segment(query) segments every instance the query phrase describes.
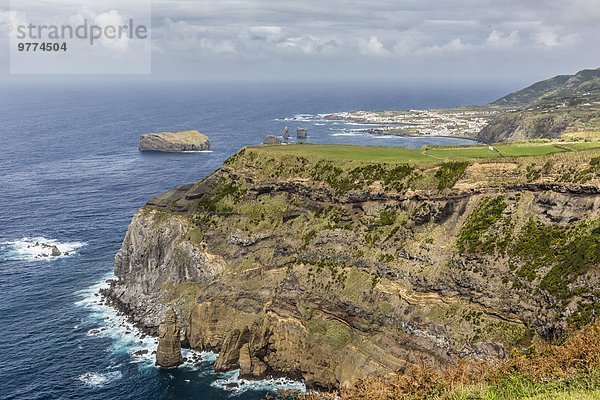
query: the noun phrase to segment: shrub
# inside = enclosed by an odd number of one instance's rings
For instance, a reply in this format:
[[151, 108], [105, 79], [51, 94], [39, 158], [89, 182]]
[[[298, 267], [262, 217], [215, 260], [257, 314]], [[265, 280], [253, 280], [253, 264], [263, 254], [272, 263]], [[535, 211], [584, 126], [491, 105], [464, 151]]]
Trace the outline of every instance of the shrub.
[[438, 180], [438, 190], [443, 190], [447, 188], [452, 188], [456, 183], [463, 175], [469, 163], [465, 162], [455, 161], [457, 162], [450, 162], [442, 164], [439, 168], [435, 174], [435, 176]]

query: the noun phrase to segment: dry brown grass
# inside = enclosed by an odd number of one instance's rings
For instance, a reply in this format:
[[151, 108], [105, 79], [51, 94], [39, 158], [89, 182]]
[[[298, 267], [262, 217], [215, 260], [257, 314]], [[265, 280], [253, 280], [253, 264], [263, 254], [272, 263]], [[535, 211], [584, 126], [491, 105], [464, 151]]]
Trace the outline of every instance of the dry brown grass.
[[528, 351], [520, 354], [516, 354], [504, 363], [494, 372], [501, 375], [512, 373], [520, 373], [528, 376], [537, 381], [541, 381], [568, 378], [576, 374], [589, 373], [596, 369], [600, 368], [600, 321], [571, 336], [563, 345], [545, 345], [537, 348], [533, 347]]
[[550, 382], [559, 382], [586, 375], [597, 377], [600, 366], [600, 321], [571, 336], [561, 345], [546, 344], [532, 347], [524, 352], [517, 352], [508, 359], [498, 364], [460, 361], [443, 369], [437, 368], [425, 363], [407, 368], [405, 371], [366, 379], [357, 382], [353, 387], [334, 393], [316, 393], [299, 396], [293, 393], [280, 393], [274, 398], [283, 399], [322, 400], [386, 400], [462, 398], [458, 395], [452, 395], [454, 391], [464, 393], [465, 389], [471, 387], [480, 389], [487, 386], [497, 386], [512, 378], [522, 378], [534, 385]]

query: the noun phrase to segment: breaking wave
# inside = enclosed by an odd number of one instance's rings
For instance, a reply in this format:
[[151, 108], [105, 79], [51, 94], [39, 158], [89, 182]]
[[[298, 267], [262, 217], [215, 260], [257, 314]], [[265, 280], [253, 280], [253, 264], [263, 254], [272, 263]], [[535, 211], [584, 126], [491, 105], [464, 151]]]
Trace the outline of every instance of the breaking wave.
[[114, 381], [121, 379], [123, 375], [120, 371], [114, 371], [112, 372], [103, 373], [89, 372], [85, 373], [79, 376], [77, 380], [82, 381], [84, 385], [96, 388], [105, 386]]
[[[60, 242], [56, 240], [43, 237], [26, 237], [12, 241], [8, 241], [0, 243], [0, 259], [7, 261], [24, 261], [51, 260], [57, 258], [63, 258], [72, 256], [76, 254], [78, 250], [87, 244], [83, 242]], [[52, 254], [57, 248], [60, 254]]]
[[213, 382], [211, 386], [216, 387], [229, 392], [234, 396], [239, 395], [248, 391], [298, 391], [302, 393], [306, 393], [306, 386], [302, 383], [285, 377], [259, 380], [248, 380], [239, 378], [239, 370], [235, 370], [221, 375], [221, 377]]
[[[117, 279], [111, 274], [104, 277], [101, 282], [78, 292], [80, 299], [74, 304], [87, 310], [90, 316], [83, 322], [87, 336], [110, 338], [112, 343], [109, 351], [113, 353], [129, 353], [131, 363], [139, 364], [140, 368], [155, 368], [155, 353], [158, 343], [156, 338], [144, 335], [141, 331], [116, 312], [113, 308], [105, 304], [99, 293], [100, 289], [108, 288], [110, 279]], [[257, 380], [251, 380], [239, 379], [239, 371], [234, 371], [224, 374], [214, 374], [213, 366], [219, 354], [212, 352], [201, 352], [183, 348], [182, 355], [186, 361], [179, 367], [197, 372], [199, 377], [213, 375], [216, 379], [211, 385], [229, 392], [235, 396], [250, 390], [257, 391], [298, 390], [303, 392], [307, 389], [303, 383], [284, 378]], [[80, 376], [79, 379], [87, 385], [97, 387], [103, 386], [118, 378], [115, 372], [102, 374], [90, 372]]]

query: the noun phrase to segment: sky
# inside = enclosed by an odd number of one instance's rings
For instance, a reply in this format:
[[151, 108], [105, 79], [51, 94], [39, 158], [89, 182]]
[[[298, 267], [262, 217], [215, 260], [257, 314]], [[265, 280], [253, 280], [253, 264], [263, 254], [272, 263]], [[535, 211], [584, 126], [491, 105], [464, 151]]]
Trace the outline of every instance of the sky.
[[[154, 0], [152, 4], [152, 74], [151, 79], [230, 80], [370, 80], [412, 82], [531, 82], [559, 74], [573, 73], [585, 68], [600, 68], [600, 0], [368, 0]], [[0, 0], [0, 80], [10, 80], [8, 53], [11, 18], [9, 0]], [[23, 10], [49, 16], [65, 12], [45, 0], [15, 0]], [[87, 0], [52, 0], [79, 3], [79, 13], [85, 12]]]

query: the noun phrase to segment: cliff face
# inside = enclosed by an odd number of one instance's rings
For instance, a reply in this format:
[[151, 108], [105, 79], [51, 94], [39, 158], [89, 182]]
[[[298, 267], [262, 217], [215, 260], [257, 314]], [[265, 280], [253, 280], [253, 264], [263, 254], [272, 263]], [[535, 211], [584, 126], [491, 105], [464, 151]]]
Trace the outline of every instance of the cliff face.
[[187, 343], [194, 349], [219, 351], [216, 370], [240, 369], [243, 376], [287, 375], [304, 379], [310, 387], [330, 388], [348, 384], [365, 375], [396, 371], [425, 359], [441, 365], [462, 357], [502, 358], [514, 348], [528, 346], [532, 341], [559, 338], [570, 328], [583, 325], [598, 312], [600, 274], [600, 164], [598, 154], [584, 153], [490, 163], [455, 163], [418, 167], [395, 163], [341, 162], [271, 154], [267, 148], [242, 150], [210, 177], [193, 185], [183, 186], [153, 199], [135, 215], [114, 265], [118, 280], [111, 289], [109, 297], [137, 321], [154, 331], [168, 306], [178, 309]]

